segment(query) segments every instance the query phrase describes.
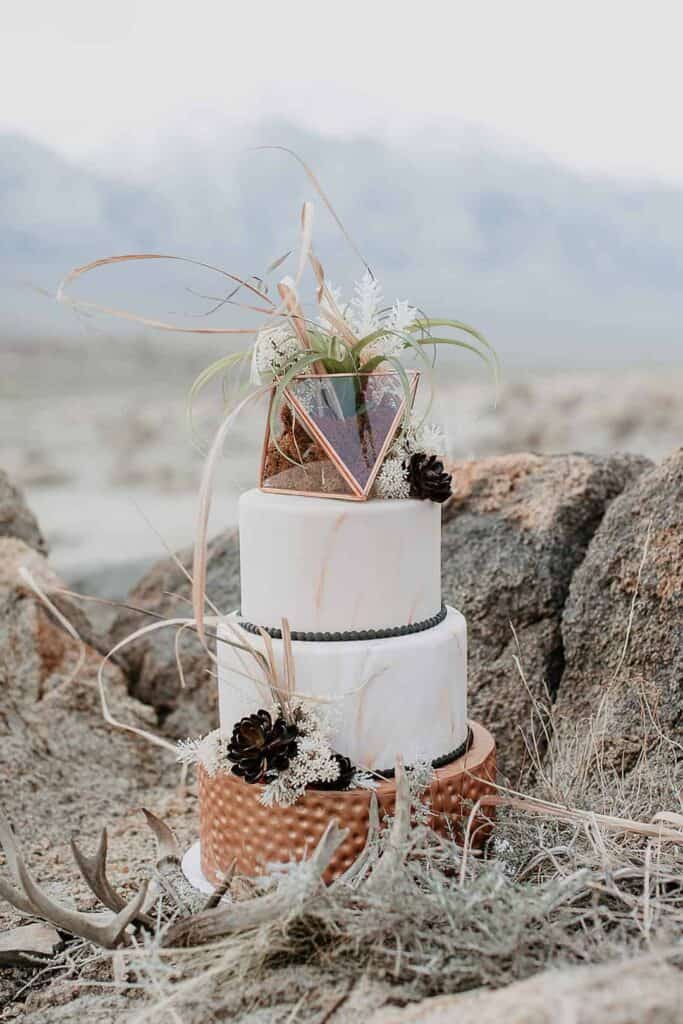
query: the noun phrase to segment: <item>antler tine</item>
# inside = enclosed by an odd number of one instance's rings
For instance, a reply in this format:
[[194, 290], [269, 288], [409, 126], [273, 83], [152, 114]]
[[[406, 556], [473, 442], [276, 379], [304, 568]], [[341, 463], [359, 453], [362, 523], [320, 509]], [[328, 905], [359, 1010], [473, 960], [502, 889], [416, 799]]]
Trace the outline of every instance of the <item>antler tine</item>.
[[331, 821], [327, 827], [308, 863], [311, 869], [307, 877], [302, 877], [301, 887], [296, 891], [279, 889], [262, 897], [245, 902], [203, 910], [176, 923], [167, 930], [163, 938], [163, 945], [167, 947], [194, 942], [205, 942], [224, 935], [238, 933], [281, 918], [304, 905], [306, 900], [317, 890], [322, 876], [337, 849], [347, 835], [346, 831], [340, 829], [336, 821]]
[[181, 852], [176, 838], [170, 827], [162, 820], [143, 806], [142, 810], [148, 825], [155, 837], [157, 845], [157, 869], [163, 871], [165, 866], [179, 863], [181, 858]]
[[337, 820], [333, 819], [329, 822], [310, 859], [310, 863], [316, 875], [322, 876], [337, 849], [343, 842], [348, 834], [348, 830], [340, 828]]
[[369, 888], [373, 888], [384, 883], [400, 865], [404, 858], [402, 850], [410, 830], [410, 820], [411, 804], [409, 784], [402, 757], [397, 756], [395, 767], [396, 792], [394, 817], [385, 850], [367, 883]]
[[117, 914], [105, 924], [99, 924], [94, 921], [92, 915], [72, 910], [54, 901], [39, 887], [24, 864], [22, 856], [18, 854], [16, 862], [20, 880], [26, 896], [32, 907], [32, 913], [43, 918], [62, 930], [90, 941], [104, 948], [112, 949], [121, 944], [126, 929], [133, 921], [142, 908], [147, 892], [146, 881], [134, 898]]
[[380, 830], [379, 807], [377, 796], [373, 791], [370, 801], [368, 831], [365, 845], [353, 863], [348, 867], [346, 871], [333, 882], [333, 886], [348, 885], [355, 881], [367, 868], [376, 856], [376, 852], [373, 848]]
[[18, 849], [17, 842], [10, 824], [7, 818], [0, 811], [0, 846], [5, 854], [7, 866], [16, 885], [20, 885], [20, 879], [17, 864]]
[[[90, 889], [103, 905], [115, 913], [121, 912], [126, 906], [126, 901], [116, 890], [108, 879], [106, 872], [106, 866], [108, 847], [108, 834], [105, 826], [102, 831], [96, 852], [92, 858], [83, 853], [73, 837], [70, 844], [74, 858], [83, 878]], [[154, 919], [142, 911], [137, 916], [137, 921], [150, 927], [154, 927], [155, 923]]]
[[226, 872], [224, 873], [220, 883], [207, 899], [201, 910], [209, 910], [217, 907], [229, 888], [236, 871], [236, 857], [231, 862]]
[[[0, 811], [0, 845], [5, 855], [7, 867], [16, 886], [22, 887], [17, 866], [18, 846], [9, 822]], [[23, 893], [9, 883], [0, 878], [0, 896], [22, 913], [33, 917], [33, 909]]]
[[27, 899], [18, 891], [8, 883], [0, 878], [0, 896], [16, 909], [28, 916], [34, 916], [34, 909]]
[[104, 906], [116, 913], [120, 912], [125, 905], [125, 901], [110, 883], [106, 875], [106, 864], [108, 845], [108, 838], [107, 829], [103, 827], [97, 849], [93, 857], [89, 857], [81, 851], [74, 838], [71, 839], [70, 846], [77, 865], [87, 885]]

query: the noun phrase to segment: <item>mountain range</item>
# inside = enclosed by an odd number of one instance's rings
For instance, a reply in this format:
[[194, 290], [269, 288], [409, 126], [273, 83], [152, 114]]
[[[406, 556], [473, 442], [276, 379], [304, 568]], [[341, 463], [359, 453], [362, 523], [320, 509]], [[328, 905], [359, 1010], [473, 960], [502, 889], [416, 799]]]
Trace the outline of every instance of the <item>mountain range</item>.
[[[73, 331], [72, 314], [46, 299], [71, 266], [120, 252], [157, 251], [182, 254], [241, 274], [258, 273], [274, 258], [296, 246], [300, 206], [306, 197], [316, 201], [315, 246], [330, 278], [348, 291], [361, 266], [296, 162], [281, 152], [252, 152], [250, 146], [268, 143], [291, 146], [311, 164], [360, 250], [383, 284], [386, 298], [402, 297], [435, 315], [449, 315], [474, 322], [490, 335], [505, 358], [529, 362], [577, 365], [682, 361], [683, 191], [651, 182], [629, 182], [579, 173], [548, 159], [491, 142], [458, 146], [391, 144], [370, 138], [328, 139], [283, 122], [267, 122], [237, 134], [227, 123], [202, 140], [166, 140], [152, 160], [140, 163], [124, 154], [100, 163], [74, 163], [36, 142], [18, 135], [0, 135], [0, 329], [5, 337], [45, 331], [59, 334]], [[98, 277], [94, 294], [100, 301], [156, 315], [205, 309], [195, 293], [223, 287], [215, 276], [211, 282], [181, 267], [152, 276], [146, 268]]]

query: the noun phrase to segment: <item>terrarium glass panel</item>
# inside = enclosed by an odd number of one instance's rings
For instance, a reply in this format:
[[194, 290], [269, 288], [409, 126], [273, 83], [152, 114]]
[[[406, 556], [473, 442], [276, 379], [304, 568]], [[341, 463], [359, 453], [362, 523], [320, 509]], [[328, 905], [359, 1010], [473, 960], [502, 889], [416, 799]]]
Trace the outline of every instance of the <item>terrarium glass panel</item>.
[[[307, 375], [294, 379], [286, 390], [282, 406], [276, 413], [277, 433], [271, 434], [269, 423], [264, 454], [261, 486], [267, 489], [294, 491], [301, 493], [362, 499], [368, 496], [379, 468], [403, 418], [406, 401], [405, 385], [398, 373], [377, 372], [372, 374]], [[411, 404], [417, 382], [417, 373], [408, 375]]]

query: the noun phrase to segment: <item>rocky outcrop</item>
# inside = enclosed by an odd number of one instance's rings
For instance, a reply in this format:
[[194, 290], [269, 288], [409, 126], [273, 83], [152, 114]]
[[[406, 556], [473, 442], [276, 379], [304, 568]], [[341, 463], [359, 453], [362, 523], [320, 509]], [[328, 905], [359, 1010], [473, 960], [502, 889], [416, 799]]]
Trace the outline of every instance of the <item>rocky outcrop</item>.
[[[213, 664], [194, 635], [186, 630], [180, 637], [178, 649], [187, 686], [181, 687], [177, 664], [173, 630], [154, 632], [122, 650], [122, 662], [126, 667], [131, 695], [156, 708], [167, 732], [178, 737], [201, 734], [217, 726], [217, 686], [209, 673]], [[170, 557], [156, 564], [129, 594], [128, 603], [153, 615], [168, 618], [192, 618], [190, 579]], [[207, 597], [222, 614], [240, 607], [239, 562], [236, 530], [217, 535], [210, 543], [208, 552]], [[112, 643], [120, 641], [137, 629], [155, 620], [147, 614], [126, 609], [118, 615], [112, 630]], [[187, 574], [192, 570], [192, 552], [188, 550], [177, 556]]]
[[644, 735], [651, 732], [651, 719], [660, 723], [668, 734], [683, 741], [683, 448], [642, 476], [610, 506], [573, 578], [561, 625], [566, 664], [555, 713], [559, 743], [568, 731], [585, 730], [589, 719], [597, 750], [604, 763], [627, 770], [642, 751]]
[[548, 456], [521, 454], [455, 464], [454, 469], [454, 495], [444, 511], [442, 559], [444, 600], [460, 609], [467, 618], [469, 633], [469, 714], [485, 723], [497, 737], [501, 768], [515, 782], [528, 758], [524, 734], [529, 734], [536, 701], [544, 706], [556, 693], [563, 674], [565, 658], [561, 629], [562, 613], [573, 576], [610, 502], [652, 465], [646, 459], [632, 456], [595, 457], [581, 454]]
[[0, 537], [16, 538], [24, 542], [30, 547], [41, 553], [46, 553], [47, 545], [38, 525], [37, 520], [27, 505], [21, 492], [14, 486], [5, 472], [0, 469]]
[[387, 1008], [377, 1011], [370, 1019], [370, 1024], [511, 1024], [555, 1024], [559, 1021], [570, 1021], [574, 1024], [642, 1024], [646, 1022], [661, 1024], [679, 1024], [683, 1004], [683, 972], [653, 957], [610, 964], [544, 972], [496, 991], [481, 990], [459, 995], [439, 996], [401, 1009]]

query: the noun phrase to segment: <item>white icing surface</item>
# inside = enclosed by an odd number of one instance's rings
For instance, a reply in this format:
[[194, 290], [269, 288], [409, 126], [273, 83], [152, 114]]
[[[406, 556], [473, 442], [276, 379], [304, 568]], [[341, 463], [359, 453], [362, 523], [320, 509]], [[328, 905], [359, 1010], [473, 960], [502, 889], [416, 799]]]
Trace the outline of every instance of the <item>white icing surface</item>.
[[[379, 770], [392, 768], [399, 752], [409, 764], [418, 760], [432, 760], [457, 748], [467, 735], [467, 643], [465, 618], [451, 607], [444, 622], [435, 627], [413, 635], [372, 641], [320, 642], [293, 642], [297, 693], [334, 698], [336, 724], [331, 738], [334, 749], [350, 758], [355, 764]], [[220, 728], [229, 735], [236, 721], [271, 702], [264, 682], [244, 677], [257, 675], [255, 658], [218, 642]], [[236, 635], [224, 623], [217, 628], [219, 637], [233, 641]], [[277, 664], [282, 665], [282, 641], [272, 641]], [[242, 633], [254, 647], [263, 652], [263, 639]]]
[[215, 887], [204, 875], [201, 868], [201, 851], [200, 842], [198, 839], [184, 854], [181, 861], [181, 868], [186, 879], [194, 888], [207, 895], [211, 894], [215, 891]]
[[406, 500], [357, 502], [267, 493], [252, 489], [241, 496], [239, 513], [242, 613], [245, 619], [259, 626], [280, 627], [285, 616], [295, 632], [339, 632], [397, 627], [425, 620], [437, 614], [441, 606], [440, 554], [441, 536], [441, 506], [431, 501]]

